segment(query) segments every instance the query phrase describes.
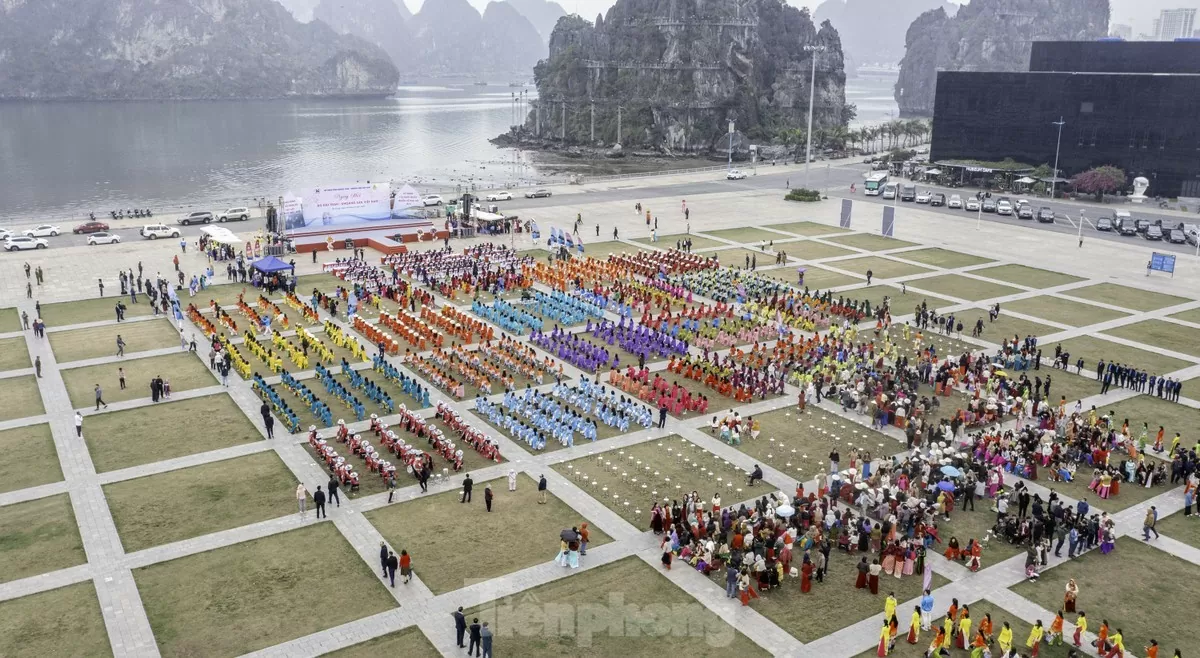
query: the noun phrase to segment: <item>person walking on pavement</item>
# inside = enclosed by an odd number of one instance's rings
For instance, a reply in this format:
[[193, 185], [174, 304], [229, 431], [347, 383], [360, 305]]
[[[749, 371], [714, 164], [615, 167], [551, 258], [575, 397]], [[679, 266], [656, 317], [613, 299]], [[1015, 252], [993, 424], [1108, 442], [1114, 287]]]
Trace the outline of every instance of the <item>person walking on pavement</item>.
[[267, 436], [268, 440], [273, 439], [273, 431], [274, 421], [273, 417], [269, 414], [264, 417], [264, 423]]
[[390, 551], [387, 560], [387, 570], [391, 588], [395, 588], [395, 574], [398, 567], [398, 560], [394, 552]]
[[488, 626], [488, 622], [483, 622], [481, 630], [482, 658], [492, 658], [492, 644], [493, 634]]
[[327, 518], [325, 511], [325, 506], [326, 496], [319, 484], [316, 491], [313, 495], [314, 504], [316, 511], [316, 518], [319, 519], [323, 517]]
[[481, 656], [480, 646], [481, 644], [481, 626], [477, 617], [474, 617], [469, 628], [469, 637], [468, 656], [474, 655], [477, 658]]
[[32, 286], [31, 284], [27, 282], [27, 298], [32, 298]]
[[335, 502], [335, 506], [340, 507], [340, 497], [338, 493], [339, 483], [338, 478], [331, 476], [327, 484], [328, 498], [330, 502]]
[[468, 472], [463, 482], [462, 496], [460, 502], [461, 503], [467, 503], [471, 501], [472, 490], [473, 486], [473, 480]]
[[107, 405], [102, 398], [102, 390], [99, 384], [96, 384], [94, 388], [96, 408], [98, 412], [102, 404], [106, 409], [108, 405]]
[[539, 476], [538, 490], [539, 494], [539, 504], [545, 504], [547, 501], [547, 491], [548, 483], [546, 478], [543, 474]]
[[456, 641], [456, 646], [460, 648], [466, 648], [466, 646], [463, 642], [466, 629], [467, 628], [462, 606], [460, 606], [452, 615], [455, 621]]
[[1150, 506], [1146, 513], [1143, 524], [1143, 538], [1146, 542], [1150, 540], [1150, 533], [1153, 532], [1156, 539], [1160, 537], [1160, 535], [1156, 529], [1157, 515], [1157, 511], [1155, 506]]
[[390, 552], [387, 547], [385, 541], [380, 541], [380, 561], [383, 579], [388, 577], [388, 559]]
[[40, 355], [35, 357], [35, 369], [37, 378], [42, 378], [42, 374], [41, 370], [42, 366], [40, 358]]
[[75, 425], [77, 432], [77, 437], [82, 438], [82, 430], [83, 418], [82, 414], [78, 411], [76, 411], [75, 416]]
[[492, 510], [493, 493], [489, 484], [485, 485], [484, 496], [486, 510], [489, 514]]
[[102, 279], [98, 279], [99, 296], [102, 297], [104, 296], [104, 284]]
[[124, 357], [124, 350], [126, 346], [126, 343], [123, 338], [119, 333], [116, 338], [117, 354], [118, 357]]
[[308, 493], [302, 482], [297, 487], [295, 493], [301, 518], [304, 518], [306, 514], [307, 498]]
[[403, 584], [408, 584], [411, 580], [412, 574], [411, 561], [411, 557], [406, 550], [402, 550], [399, 561], [401, 573], [403, 577]]

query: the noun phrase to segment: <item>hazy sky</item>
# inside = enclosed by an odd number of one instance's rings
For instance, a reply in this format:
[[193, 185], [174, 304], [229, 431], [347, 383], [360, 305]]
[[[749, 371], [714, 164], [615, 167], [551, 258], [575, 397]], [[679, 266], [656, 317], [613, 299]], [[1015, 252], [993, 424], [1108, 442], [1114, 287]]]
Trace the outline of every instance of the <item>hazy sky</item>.
[[[1198, 7], [1197, 0], [1111, 0], [1112, 8], [1111, 23], [1133, 24], [1135, 33], [1150, 31], [1152, 19], [1157, 17], [1160, 10], [1183, 7]], [[565, 10], [590, 18], [604, 11], [613, 4], [616, 0], [558, 0]], [[813, 9], [820, 4], [821, 0], [787, 0], [788, 3], [798, 7], [807, 6]], [[438, 1], [436, 0], [404, 0], [414, 12], [418, 10], [423, 1]], [[490, 0], [468, 0], [482, 11]], [[967, 0], [950, 0], [964, 4]]]

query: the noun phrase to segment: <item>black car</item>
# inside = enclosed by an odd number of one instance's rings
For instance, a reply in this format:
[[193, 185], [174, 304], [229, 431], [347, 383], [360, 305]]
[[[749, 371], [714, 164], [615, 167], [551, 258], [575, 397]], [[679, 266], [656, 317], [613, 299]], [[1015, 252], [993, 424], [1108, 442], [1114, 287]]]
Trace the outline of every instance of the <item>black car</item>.
[[930, 202], [930, 206], [944, 206], [946, 202], [946, 198], [944, 194], [940, 193], [936, 193], [932, 195]]
[[[1151, 225], [1150, 221], [1146, 219], [1135, 219], [1134, 225], [1135, 223], [1136, 232], [1144, 234], [1148, 230]], [[1161, 227], [1160, 232], [1161, 234]]]
[[1124, 236], [1134, 236], [1138, 234], [1137, 228], [1134, 222], [1128, 221], [1122, 221], [1116, 225], [1116, 230], [1119, 235]]
[[997, 202], [992, 199], [984, 199], [982, 203], [982, 211], [986, 213], [995, 213], [997, 210]]
[[1146, 240], [1159, 241], [1163, 239], [1164, 235], [1162, 229], [1157, 225], [1149, 225], [1143, 235]]
[[1044, 223], [1053, 223], [1055, 220], [1055, 213], [1050, 207], [1041, 207], [1037, 213], [1037, 221]]
[[1183, 244], [1187, 243], [1187, 238], [1184, 230], [1178, 229], [1172, 229], [1165, 235], [1168, 241], [1173, 244]]
[[1110, 232], [1114, 230], [1114, 224], [1112, 219], [1108, 217], [1102, 217], [1096, 222], [1095, 228], [1099, 231]]

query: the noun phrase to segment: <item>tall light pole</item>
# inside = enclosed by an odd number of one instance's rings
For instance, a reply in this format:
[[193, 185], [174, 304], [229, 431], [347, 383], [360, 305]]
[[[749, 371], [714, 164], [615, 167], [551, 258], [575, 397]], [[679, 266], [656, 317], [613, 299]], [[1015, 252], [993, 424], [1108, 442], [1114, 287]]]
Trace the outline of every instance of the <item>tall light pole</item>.
[[727, 171], [732, 171], [732, 140], [735, 130], [735, 122], [731, 119], [728, 123], [728, 136], [729, 140], [728, 155], [728, 160]]
[[812, 63], [810, 81], [810, 95], [806, 136], [807, 140], [806, 151], [805, 174], [805, 188], [809, 188], [809, 167], [811, 160], [812, 132], [813, 119], [815, 95], [815, 75], [817, 54], [826, 50], [825, 46], [821, 45], [811, 45], [804, 45], [804, 51], [810, 53], [812, 58]]
[[1051, 123], [1058, 127], [1058, 133], [1056, 145], [1056, 151], [1054, 169], [1052, 175], [1054, 180], [1052, 182], [1052, 192], [1051, 197], [1052, 199], [1056, 198], [1057, 179], [1059, 178], [1058, 171], [1062, 129], [1065, 123], [1061, 115], [1059, 121]]

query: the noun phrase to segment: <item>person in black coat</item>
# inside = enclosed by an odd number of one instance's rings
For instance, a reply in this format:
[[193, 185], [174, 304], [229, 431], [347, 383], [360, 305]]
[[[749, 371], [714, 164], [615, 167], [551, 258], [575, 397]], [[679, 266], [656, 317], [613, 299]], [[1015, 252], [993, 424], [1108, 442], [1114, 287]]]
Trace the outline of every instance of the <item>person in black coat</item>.
[[471, 501], [471, 497], [473, 485], [473, 481], [469, 474], [467, 474], [463, 483], [463, 491], [460, 503], [466, 503]]
[[388, 549], [385, 542], [380, 541], [380, 557], [382, 574], [385, 579], [388, 575], [388, 559], [390, 551]]
[[340, 507], [340, 497], [338, 493], [339, 483], [338, 478], [331, 476], [327, 484], [329, 495], [329, 500], [336, 503], [336, 506]]
[[465, 617], [463, 613], [463, 608], [460, 606], [452, 615], [455, 621], [456, 639], [456, 645], [460, 648], [466, 648], [466, 646], [463, 642], [465, 633], [467, 627]]
[[318, 486], [316, 491], [313, 495], [313, 499], [317, 514], [316, 518], [328, 517], [325, 513], [325, 507], [326, 495], [324, 491], [322, 491], [321, 486]]
[[486, 511], [490, 513], [492, 509], [493, 493], [491, 489], [490, 484], [485, 486], [484, 497], [485, 501]]
[[391, 587], [395, 588], [395, 574], [398, 567], [398, 559], [394, 552], [389, 551], [389, 555], [387, 559], [387, 571]]
[[468, 648], [468, 657], [473, 653], [478, 658], [481, 654], [481, 626], [477, 618], [473, 618], [472, 623], [469, 628], [469, 632], [470, 644]]

